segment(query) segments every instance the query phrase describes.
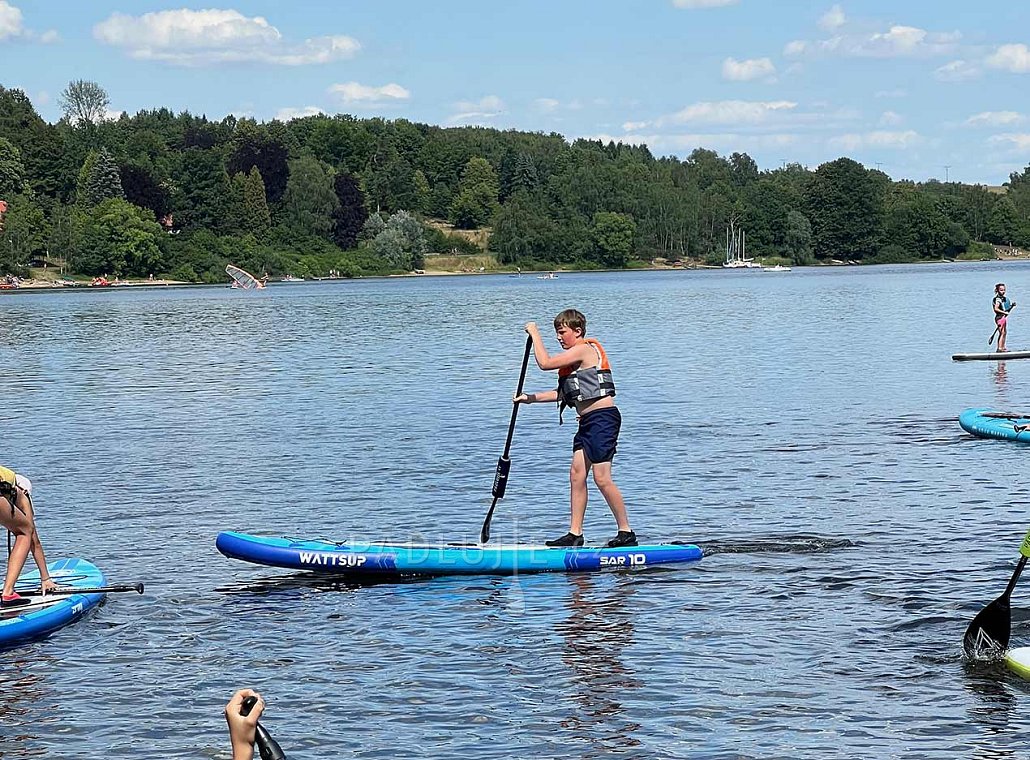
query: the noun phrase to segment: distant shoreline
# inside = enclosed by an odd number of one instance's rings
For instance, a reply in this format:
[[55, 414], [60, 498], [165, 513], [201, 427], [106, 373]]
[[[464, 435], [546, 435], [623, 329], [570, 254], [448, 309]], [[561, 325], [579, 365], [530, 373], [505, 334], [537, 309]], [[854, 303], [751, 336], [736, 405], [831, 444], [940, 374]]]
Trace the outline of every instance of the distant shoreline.
[[[356, 277], [308, 278], [300, 282], [325, 282], [400, 278], [498, 275], [516, 278], [539, 278], [551, 273], [557, 276], [597, 272], [670, 271], [722, 271], [724, 266], [697, 264], [690, 266], [655, 265], [621, 269], [572, 269], [527, 270], [520, 273], [501, 269], [471, 271], [426, 269], [400, 274], [360, 276]], [[113, 280], [107, 285], [95, 286], [85, 281], [67, 284], [71, 281], [39, 278], [26, 278], [16, 287], [0, 288], [0, 293], [23, 291], [63, 291], [102, 290], [126, 288], [167, 287], [228, 287], [229, 283], [202, 283], [164, 279], [123, 279]], [[1014, 248], [995, 246], [996, 259], [978, 260], [963, 259], [908, 262], [914, 264], [975, 263], [994, 261], [1001, 263], [1016, 261], [1030, 261], [1030, 251]], [[862, 264], [846, 262], [828, 262], [803, 266], [791, 264], [795, 268], [820, 268], [850, 266], [875, 266], [875, 264]], [[291, 285], [298, 281], [271, 280], [268, 285]]]

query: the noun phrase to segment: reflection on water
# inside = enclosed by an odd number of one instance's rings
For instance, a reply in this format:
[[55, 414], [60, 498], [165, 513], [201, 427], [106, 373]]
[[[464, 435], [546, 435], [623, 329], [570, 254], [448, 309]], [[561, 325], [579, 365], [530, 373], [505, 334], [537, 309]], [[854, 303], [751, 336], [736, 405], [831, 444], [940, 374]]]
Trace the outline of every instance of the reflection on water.
[[570, 575], [568, 581], [571, 593], [566, 604], [569, 615], [555, 627], [565, 641], [561, 660], [570, 670], [570, 697], [578, 709], [559, 723], [568, 733], [567, 739], [575, 746], [586, 746], [582, 757], [600, 757], [640, 746], [641, 742], [633, 735], [641, 726], [624, 716], [623, 701], [642, 684], [623, 658], [624, 649], [633, 644], [634, 626], [632, 613], [627, 609], [633, 602], [634, 586], [628, 584], [617, 587], [586, 575]]
[[37, 745], [40, 731], [52, 730], [49, 700], [51, 686], [45, 672], [33, 666], [33, 661], [15, 654], [9, 659], [4, 658], [4, 666], [0, 670], [0, 757], [31, 757], [48, 755], [46, 750]]
[[1007, 403], [1007, 398], [1004, 393], [1007, 388], [1007, 383], [1008, 379], [1007, 372], [1007, 363], [1003, 361], [994, 362], [994, 366], [991, 371], [993, 381], [999, 391], [1002, 392], [998, 399], [999, 404], [1003, 405]]

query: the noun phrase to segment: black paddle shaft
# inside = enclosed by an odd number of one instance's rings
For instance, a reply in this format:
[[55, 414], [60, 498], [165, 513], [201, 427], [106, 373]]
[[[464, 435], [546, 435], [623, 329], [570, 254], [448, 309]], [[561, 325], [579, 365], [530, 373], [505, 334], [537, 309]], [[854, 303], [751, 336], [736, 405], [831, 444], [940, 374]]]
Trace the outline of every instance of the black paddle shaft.
[[[504, 496], [510, 471], [511, 463], [509, 455], [519, 407], [520, 403], [514, 402], [506, 440], [503, 452], [497, 463], [492, 489], [493, 501], [482, 526], [480, 538], [480, 543], [487, 543], [490, 538], [490, 525], [497, 502]], [[515, 397], [522, 394], [529, 358], [533, 345], [531, 335], [527, 340]]]
[[[264, 760], [286, 760], [285, 754], [278, 743], [261, 724], [257, 723], [255, 729], [255, 743], [258, 748], [260, 757]], [[250, 714], [257, 701], [257, 696], [247, 696], [241, 704], [240, 714], [245, 717]]]

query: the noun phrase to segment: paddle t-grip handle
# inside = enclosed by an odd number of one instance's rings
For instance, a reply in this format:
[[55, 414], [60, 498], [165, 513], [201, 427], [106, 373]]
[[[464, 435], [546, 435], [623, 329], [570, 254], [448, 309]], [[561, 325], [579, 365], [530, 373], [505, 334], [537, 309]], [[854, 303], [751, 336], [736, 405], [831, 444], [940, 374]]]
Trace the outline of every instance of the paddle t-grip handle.
[[510, 458], [506, 456], [501, 456], [498, 460], [493, 483], [492, 492], [493, 497], [498, 498], [503, 498], [504, 496], [509, 477], [511, 462]]
[[[259, 722], [255, 728], [255, 742], [258, 748], [260, 757], [264, 760], [286, 760], [285, 754], [277, 742]], [[240, 715], [244, 717], [248, 716], [259, 699], [254, 696], [247, 696], [241, 704]]]

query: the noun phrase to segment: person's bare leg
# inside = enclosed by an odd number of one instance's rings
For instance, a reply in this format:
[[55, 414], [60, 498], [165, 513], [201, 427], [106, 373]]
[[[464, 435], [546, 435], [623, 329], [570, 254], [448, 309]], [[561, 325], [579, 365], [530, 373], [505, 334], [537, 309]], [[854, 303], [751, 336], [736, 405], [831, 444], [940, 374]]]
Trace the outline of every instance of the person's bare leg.
[[619, 531], [630, 532], [631, 530], [627, 512], [621, 492], [612, 479], [612, 463], [608, 462], [592, 464], [594, 481], [604, 498], [617, 522]]
[[587, 483], [587, 476], [590, 466], [587, 461], [583, 449], [574, 451], [570, 471], [570, 525], [569, 532], [576, 535], [582, 535], [584, 518], [588, 500]]

